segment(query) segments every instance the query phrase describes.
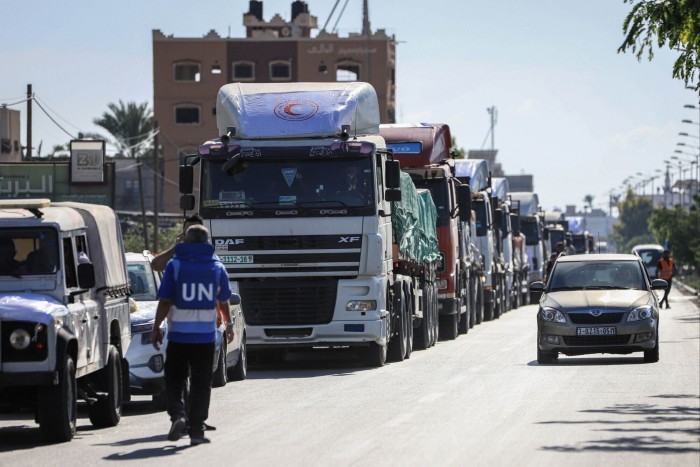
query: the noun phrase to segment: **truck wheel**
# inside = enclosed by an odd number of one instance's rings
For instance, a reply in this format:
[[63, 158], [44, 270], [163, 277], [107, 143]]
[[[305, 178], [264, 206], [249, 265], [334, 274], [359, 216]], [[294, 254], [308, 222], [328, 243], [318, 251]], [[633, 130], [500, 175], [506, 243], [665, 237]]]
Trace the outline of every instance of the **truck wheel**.
[[235, 366], [228, 370], [228, 379], [232, 381], [241, 381], [246, 379], [247, 375], [247, 359], [246, 336], [244, 332], [240, 345], [239, 356], [238, 360]]
[[469, 327], [473, 328], [476, 323], [476, 316], [477, 312], [476, 308], [477, 304], [477, 286], [475, 278], [472, 276], [470, 276], [469, 281], [469, 309], [468, 311], [470, 316], [469, 323]]
[[469, 323], [470, 321], [469, 311], [466, 312], [460, 315], [459, 319], [458, 328], [458, 334], [467, 334], [470, 327]]
[[440, 321], [439, 318], [439, 300], [437, 294], [437, 289], [433, 287], [433, 326], [434, 324], [433, 331], [433, 346], [438, 342], [439, 336]]
[[412, 353], [414, 342], [413, 312], [414, 308], [414, 301], [415, 297], [412, 295], [406, 295], [407, 299], [406, 302], [406, 306], [404, 310], [405, 316], [406, 344], [405, 359], [409, 359]]
[[217, 358], [217, 367], [212, 377], [212, 388], [224, 387], [228, 381], [227, 377], [226, 358], [227, 347], [226, 334], [222, 338], [222, 343]]
[[441, 316], [439, 322], [440, 340], [454, 340], [458, 335], [458, 326], [459, 314], [455, 313], [456, 314], [445, 316]]
[[42, 436], [45, 440], [53, 442], [63, 442], [70, 441], [74, 436], [76, 432], [77, 408], [77, 391], [75, 363], [70, 355], [64, 355], [63, 367], [59, 373], [59, 385], [44, 387], [39, 391], [38, 404], [38, 421]]
[[483, 289], [483, 285], [479, 279], [477, 279], [476, 290], [476, 301], [475, 320], [476, 324], [481, 324], [484, 318], [484, 310]]
[[397, 304], [398, 312], [395, 319], [392, 323], [395, 327], [398, 333], [398, 334], [391, 336], [388, 346], [388, 360], [398, 362], [403, 361], [406, 353], [407, 335], [406, 337], [405, 301], [403, 295], [403, 291], [400, 291], [401, 295]]
[[365, 365], [369, 367], [379, 367], [383, 366], [386, 362], [387, 356], [387, 345], [380, 345], [375, 342], [370, 342], [369, 347], [365, 349]]
[[484, 306], [484, 313], [483, 320], [486, 321], [490, 321], [494, 319], [494, 312], [493, 310], [495, 305], [492, 301], [491, 303], [485, 303]]
[[107, 394], [102, 396], [93, 404], [89, 406], [89, 418], [94, 427], [108, 427], [115, 426], [119, 423], [122, 412], [122, 370], [119, 353], [117, 349], [114, 345], [110, 345], [108, 352], [108, 363], [103, 369], [103, 382], [106, 387]]
[[429, 307], [430, 298], [427, 283], [421, 298], [421, 307], [423, 311], [423, 317], [416, 331], [415, 340], [414, 342], [417, 349], [422, 350], [427, 349], [431, 344], [431, 333], [432, 321], [431, 323], [432, 312]]

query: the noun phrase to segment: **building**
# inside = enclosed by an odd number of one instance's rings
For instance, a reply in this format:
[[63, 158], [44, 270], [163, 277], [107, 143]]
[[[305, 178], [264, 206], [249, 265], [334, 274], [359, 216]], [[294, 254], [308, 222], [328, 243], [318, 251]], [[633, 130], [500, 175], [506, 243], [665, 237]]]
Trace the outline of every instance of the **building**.
[[20, 119], [20, 112], [4, 106], [0, 108], [0, 162], [20, 162], [22, 159], [21, 130]]
[[318, 28], [317, 19], [309, 13], [306, 1], [291, 2], [291, 18], [287, 21], [277, 14], [267, 22], [263, 17], [263, 1], [250, 1], [248, 12], [243, 15], [243, 23], [246, 28], [246, 38], [223, 38], [213, 30], [200, 38], [179, 38], [167, 36], [158, 30], [153, 30], [154, 104], [154, 115], [160, 129], [165, 182], [163, 191], [165, 212], [179, 211], [178, 167], [187, 155], [196, 152], [198, 145], [217, 136], [215, 101], [219, 87], [231, 82], [309, 82], [364, 81], [373, 84], [379, 98], [382, 123], [395, 123], [395, 38], [386, 34], [384, 30], [370, 31], [366, 0], [362, 32], [339, 38], [337, 33], [322, 31], [312, 38], [312, 31]]

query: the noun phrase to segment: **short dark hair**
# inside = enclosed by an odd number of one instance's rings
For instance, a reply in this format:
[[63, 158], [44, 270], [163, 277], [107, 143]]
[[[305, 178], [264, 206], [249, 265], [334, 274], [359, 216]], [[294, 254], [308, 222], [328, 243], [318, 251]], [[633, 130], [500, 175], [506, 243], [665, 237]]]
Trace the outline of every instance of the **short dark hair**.
[[204, 221], [202, 217], [197, 213], [195, 213], [185, 219], [183, 223], [187, 223], [194, 224], [203, 225]]
[[205, 226], [201, 225], [193, 225], [188, 227], [185, 234], [185, 241], [192, 243], [209, 243], [209, 231]]

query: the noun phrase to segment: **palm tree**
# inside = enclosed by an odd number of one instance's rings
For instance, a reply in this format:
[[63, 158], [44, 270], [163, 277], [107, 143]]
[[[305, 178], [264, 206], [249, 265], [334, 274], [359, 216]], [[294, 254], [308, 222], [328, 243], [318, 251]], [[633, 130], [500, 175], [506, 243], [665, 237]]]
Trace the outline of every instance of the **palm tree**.
[[584, 201], [586, 204], [585, 208], [584, 206], [584, 211], [586, 207], [588, 208], [589, 212], [592, 212], [592, 204], [594, 197], [594, 196], [589, 194], [584, 197]]
[[152, 112], [148, 107], [147, 103], [138, 104], [134, 102], [125, 103], [120, 100], [118, 105], [113, 103], [108, 104], [109, 112], [104, 112], [101, 117], [93, 120], [93, 123], [107, 130], [115, 138], [115, 144], [121, 153], [127, 157], [137, 157], [148, 151], [149, 147], [139, 144], [150, 139], [153, 126], [153, 117]]

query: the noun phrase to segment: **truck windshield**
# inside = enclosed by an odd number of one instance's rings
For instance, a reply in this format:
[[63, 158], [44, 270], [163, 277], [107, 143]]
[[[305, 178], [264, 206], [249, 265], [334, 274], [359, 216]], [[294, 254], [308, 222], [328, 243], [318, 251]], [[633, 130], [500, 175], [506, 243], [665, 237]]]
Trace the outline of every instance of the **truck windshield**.
[[50, 228], [33, 228], [29, 229], [0, 229], [0, 276], [13, 276], [18, 277], [30, 275], [52, 274], [56, 272], [59, 262], [59, 255], [56, 231]]
[[310, 158], [288, 159], [241, 159], [227, 172], [222, 172], [223, 159], [203, 161], [200, 195], [202, 210], [225, 210], [260, 211], [286, 209], [345, 209], [348, 213], [359, 214], [375, 209], [375, 174], [371, 157], [354, 158], [314, 159]]
[[526, 237], [526, 245], [537, 245], [541, 239], [541, 235], [539, 225], [536, 219], [527, 217], [529, 218], [521, 218], [521, 231]]
[[553, 252], [556, 248], [556, 244], [560, 242], [566, 244], [565, 231], [561, 230], [550, 230], [549, 233], [551, 248]]
[[586, 252], [587, 250], [587, 239], [585, 235], [574, 235], [573, 238], [573, 245], [575, 249], [577, 254], [581, 254]]
[[417, 189], [427, 189], [430, 191], [437, 210], [437, 227], [449, 225], [450, 217], [448, 185], [447, 180], [443, 178], [431, 179], [426, 179], [422, 177], [412, 176], [412, 179]]

